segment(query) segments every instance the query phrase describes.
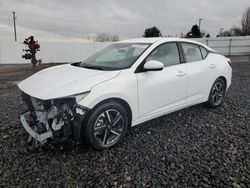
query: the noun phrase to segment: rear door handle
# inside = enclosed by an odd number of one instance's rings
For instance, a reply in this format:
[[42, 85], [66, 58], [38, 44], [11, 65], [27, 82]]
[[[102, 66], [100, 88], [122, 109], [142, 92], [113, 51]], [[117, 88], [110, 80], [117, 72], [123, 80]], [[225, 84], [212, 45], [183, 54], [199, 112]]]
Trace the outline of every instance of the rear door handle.
[[212, 68], [216, 68], [217, 67], [213, 64], [212, 64], [208, 67]]
[[178, 77], [183, 76], [186, 74], [186, 73], [182, 71], [178, 71], [177, 76], [180, 76]]

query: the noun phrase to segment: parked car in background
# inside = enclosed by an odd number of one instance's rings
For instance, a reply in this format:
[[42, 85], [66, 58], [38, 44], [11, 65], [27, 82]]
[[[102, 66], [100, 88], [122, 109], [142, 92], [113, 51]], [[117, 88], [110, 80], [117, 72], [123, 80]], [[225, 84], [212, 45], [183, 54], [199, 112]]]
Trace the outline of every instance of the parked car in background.
[[120, 142], [126, 133], [127, 129], [154, 118], [200, 103], [207, 102], [208, 106], [213, 107], [221, 106], [226, 90], [230, 87], [232, 71], [229, 59], [217, 53], [212, 49], [200, 43], [189, 40], [176, 38], [140, 38], [114, 43], [81, 62], [57, 66], [40, 71], [23, 81], [18, 85], [22, 92], [22, 97], [28, 109], [21, 116], [22, 125], [31, 136], [33, 147], [50, 142], [55, 142], [71, 138], [82, 140], [99, 150], [109, 148]]

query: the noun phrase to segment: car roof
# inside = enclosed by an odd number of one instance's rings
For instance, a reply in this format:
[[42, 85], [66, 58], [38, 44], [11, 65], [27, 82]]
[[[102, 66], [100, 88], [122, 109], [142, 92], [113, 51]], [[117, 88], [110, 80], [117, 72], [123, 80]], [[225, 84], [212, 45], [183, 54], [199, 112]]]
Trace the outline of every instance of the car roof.
[[162, 38], [158, 37], [152, 37], [150, 38], [140, 38], [130, 39], [119, 41], [119, 43], [154, 43], [160, 40]]
[[151, 37], [149, 38], [139, 38], [124, 40], [117, 42], [120, 43], [147, 43], [152, 44], [158, 42], [169, 42], [173, 41], [178, 42], [188, 42], [200, 45], [210, 50], [210, 51], [214, 51], [214, 50], [203, 44], [199, 42], [195, 42], [197, 41], [181, 38], [165, 37]]

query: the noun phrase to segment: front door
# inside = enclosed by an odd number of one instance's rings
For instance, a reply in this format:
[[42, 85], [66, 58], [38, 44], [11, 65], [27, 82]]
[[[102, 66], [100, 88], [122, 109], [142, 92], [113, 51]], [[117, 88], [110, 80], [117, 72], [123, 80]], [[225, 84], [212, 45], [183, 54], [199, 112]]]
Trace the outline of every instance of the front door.
[[145, 61], [156, 60], [162, 62], [164, 66], [163, 70], [159, 71], [150, 71], [137, 73], [138, 84], [138, 88], [139, 108], [140, 117], [145, 117], [153, 115], [174, 109], [179, 107], [185, 105], [186, 90], [187, 82], [186, 63], [180, 63], [179, 51], [176, 43], [172, 42], [170, 43], [166, 43], [159, 46], [154, 49], [151, 54], [147, 57]]

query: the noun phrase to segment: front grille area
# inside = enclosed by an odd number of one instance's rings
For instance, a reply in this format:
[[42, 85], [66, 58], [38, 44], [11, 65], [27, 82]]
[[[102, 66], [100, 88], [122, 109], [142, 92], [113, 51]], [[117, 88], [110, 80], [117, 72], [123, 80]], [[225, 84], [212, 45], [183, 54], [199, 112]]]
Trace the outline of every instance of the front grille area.
[[42, 100], [32, 97], [29, 95], [23, 92], [22, 93], [21, 95], [23, 103], [23, 108], [27, 108], [28, 111], [32, 111], [39, 110], [39, 111], [48, 110], [50, 108], [51, 104], [50, 100]]
[[22, 103], [22, 109], [23, 113], [25, 111], [34, 111], [34, 108], [32, 104], [31, 97], [27, 94], [23, 92], [21, 93]]

